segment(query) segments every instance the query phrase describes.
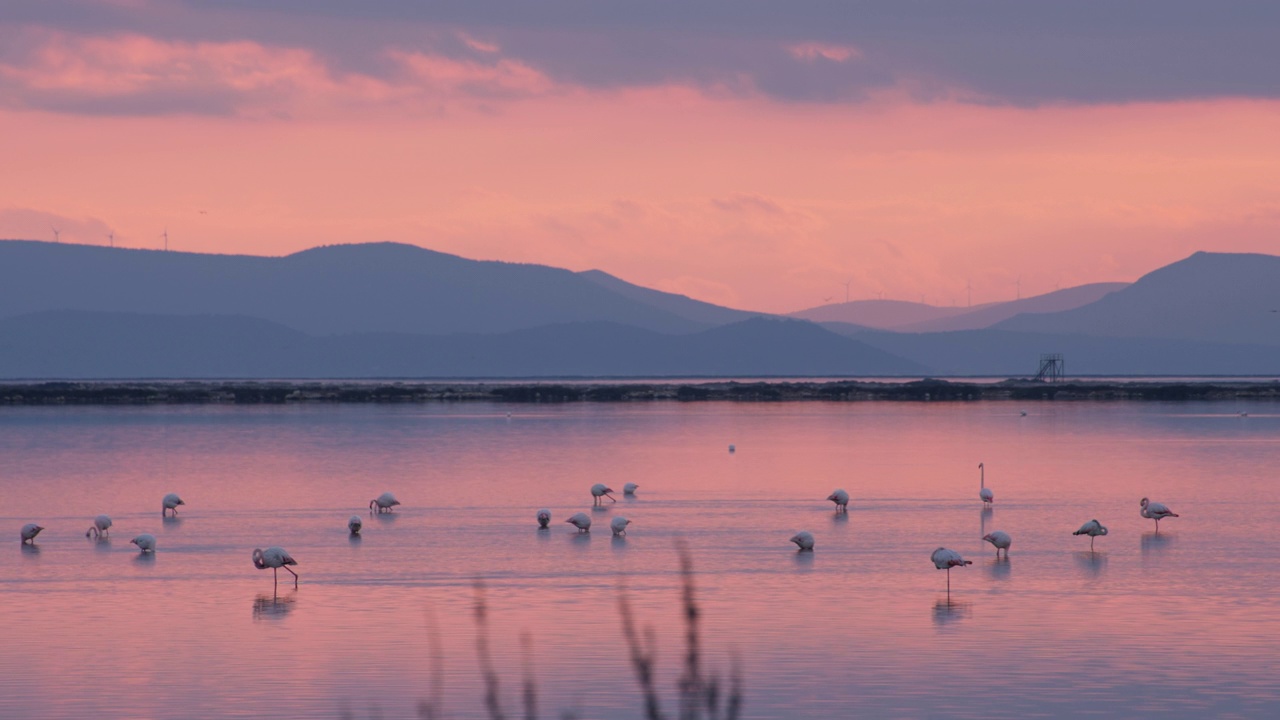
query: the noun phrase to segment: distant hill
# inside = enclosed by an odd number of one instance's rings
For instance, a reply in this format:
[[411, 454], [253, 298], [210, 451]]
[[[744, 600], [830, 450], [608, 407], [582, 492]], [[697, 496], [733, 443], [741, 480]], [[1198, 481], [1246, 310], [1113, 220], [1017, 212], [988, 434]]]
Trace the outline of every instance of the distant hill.
[[577, 274], [622, 296], [700, 324], [710, 326], [721, 325], [740, 321], [765, 314], [728, 308], [696, 300], [683, 295], [664, 292], [632, 284], [599, 270], [588, 270]]
[[898, 332], [940, 332], [986, 328], [1022, 313], [1047, 313], [1069, 310], [1095, 302], [1108, 294], [1128, 287], [1129, 283], [1095, 283], [1073, 287], [1023, 299], [987, 305], [960, 314], [932, 320], [893, 327]]
[[836, 322], [880, 329], [898, 329], [902, 326], [938, 320], [964, 314], [989, 305], [970, 307], [941, 307], [899, 300], [859, 300], [842, 303], [829, 304], [792, 313], [788, 316], [821, 323]]
[[1126, 287], [1127, 283], [1094, 283], [1013, 301], [990, 303], [969, 307], [947, 307], [895, 300], [864, 300], [826, 305], [789, 314], [791, 316], [821, 323], [836, 322], [901, 332], [935, 332], [985, 328], [1022, 313], [1056, 312], [1076, 308], [1096, 301], [1107, 294]]
[[912, 375], [924, 373], [921, 366], [802, 321], [756, 318], [692, 334], [669, 335], [613, 323], [569, 323], [497, 334], [416, 335], [395, 333], [368, 333], [317, 337], [257, 318], [222, 316], [186, 316], [54, 311], [0, 319], [0, 378], [256, 378], [670, 376], [745, 376]]
[[563, 269], [537, 265], [476, 261], [403, 244], [383, 243], [321, 247], [278, 258], [151, 251], [26, 241], [0, 241], [0, 317], [59, 309], [149, 314], [253, 316], [314, 335], [372, 332], [441, 334], [465, 332], [498, 333], [559, 323], [606, 321], [667, 333], [697, 332], [718, 323], [692, 317], [743, 319], [746, 315], [669, 294], [646, 291], [665, 298], [634, 299], [643, 288], [620, 291], [603, 282]]
[[1091, 304], [1064, 312], [1020, 315], [995, 325], [1002, 330], [1111, 337], [1179, 339], [1247, 345], [1280, 345], [1280, 257], [1256, 254], [1197, 253], [1183, 260], [1151, 272], [1128, 287], [1108, 295]]

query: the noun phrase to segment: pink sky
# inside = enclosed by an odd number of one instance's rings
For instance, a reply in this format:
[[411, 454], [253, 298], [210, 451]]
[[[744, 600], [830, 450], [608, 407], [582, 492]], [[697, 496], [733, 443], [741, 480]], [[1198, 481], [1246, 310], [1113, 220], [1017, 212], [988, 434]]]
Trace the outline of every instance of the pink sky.
[[[676, 80], [601, 86], [558, 77], [480, 33], [451, 32], [469, 55], [394, 48], [381, 53], [378, 73], [346, 68], [303, 46], [250, 40], [179, 40], [141, 32], [81, 32], [38, 25], [0, 26], [25, 52], [0, 58], [0, 158], [0, 238], [51, 239], [56, 225], [64, 242], [106, 244], [108, 231], [124, 247], [159, 247], [166, 228], [173, 250], [279, 255], [322, 244], [391, 240], [476, 258], [604, 270], [632, 282], [737, 307], [782, 313], [842, 299], [846, 280], [853, 299], [878, 297], [963, 305], [970, 280], [975, 303], [1013, 298], [1019, 277], [1023, 297], [1086, 282], [1128, 280], [1199, 250], [1280, 253], [1280, 100], [1231, 97], [1006, 104], [960, 84], [923, 93], [906, 78], [846, 101], [781, 98], [764, 90]], [[814, 40], [778, 45], [779, 62], [841, 66], [868, 62], [869, 53], [851, 45]], [[186, 110], [149, 108], [175, 99], [191, 103]]]

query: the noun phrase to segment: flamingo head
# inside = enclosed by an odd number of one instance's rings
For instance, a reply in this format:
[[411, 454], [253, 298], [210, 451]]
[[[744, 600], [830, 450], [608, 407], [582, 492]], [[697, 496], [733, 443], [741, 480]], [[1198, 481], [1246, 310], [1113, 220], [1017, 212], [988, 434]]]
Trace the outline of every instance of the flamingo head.
[[257, 548], [252, 551], [252, 560], [255, 567], [259, 569], [265, 569], [267, 566], [261, 549]]

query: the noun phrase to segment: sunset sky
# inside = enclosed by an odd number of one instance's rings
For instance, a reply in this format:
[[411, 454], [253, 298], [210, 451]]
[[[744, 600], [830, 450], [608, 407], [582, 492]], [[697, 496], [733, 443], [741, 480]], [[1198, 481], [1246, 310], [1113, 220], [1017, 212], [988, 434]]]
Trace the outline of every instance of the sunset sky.
[[1280, 5], [1260, 2], [844, 2], [505, 0], [497, 2], [80, 0], [76, 2], [12, 0], [0, 6], [0, 238], [52, 240], [57, 226], [63, 242], [159, 248], [167, 228], [172, 250], [279, 255], [323, 244], [394, 240], [470, 257], [603, 270], [637, 283], [735, 307], [784, 313], [850, 296], [964, 304], [968, 281], [976, 303], [1030, 295], [1085, 282], [1127, 280], [1198, 250], [1280, 253]]

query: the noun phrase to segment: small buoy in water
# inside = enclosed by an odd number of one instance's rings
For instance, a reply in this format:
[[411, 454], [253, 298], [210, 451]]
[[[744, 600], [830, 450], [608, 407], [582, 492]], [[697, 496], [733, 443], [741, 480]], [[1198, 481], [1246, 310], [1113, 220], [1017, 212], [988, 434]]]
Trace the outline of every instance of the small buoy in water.
[[729, 453], [733, 453], [736, 452], [736, 448], [734, 444], [729, 444], [728, 449]]

